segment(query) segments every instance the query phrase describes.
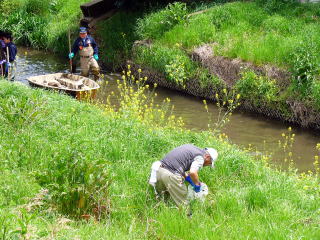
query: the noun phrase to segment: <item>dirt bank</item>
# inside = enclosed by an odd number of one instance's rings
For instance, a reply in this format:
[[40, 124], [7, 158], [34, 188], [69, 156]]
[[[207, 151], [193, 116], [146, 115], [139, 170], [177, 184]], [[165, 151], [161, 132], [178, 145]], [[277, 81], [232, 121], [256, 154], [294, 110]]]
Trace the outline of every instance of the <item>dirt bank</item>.
[[[201, 66], [207, 68], [211, 74], [213, 74], [217, 76], [226, 83], [226, 86], [230, 89], [234, 86], [235, 82], [240, 79], [240, 72], [244, 69], [253, 70], [256, 74], [265, 76], [276, 81], [277, 85], [282, 89], [289, 87], [291, 75], [288, 71], [269, 65], [265, 65], [257, 66], [251, 63], [236, 59], [231, 59], [221, 56], [214, 56], [212, 49], [212, 45], [207, 44], [193, 50], [190, 56], [193, 61], [197, 61]], [[269, 118], [276, 119], [298, 125], [307, 128], [320, 129], [320, 113], [313, 108], [298, 100], [293, 99], [282, 102], [278, 102], [272, 105], [267, 103], [261, 102], [258, 107], [250, 101], [243, 99], [240, 108], [245, 111], [261, 114]], [[158, 72], [148, 67], [136, 64], [132, 61], [128, 61], [127, 64], [131, 64], [133, 73], [138, 74], [137, 70], [140, 68], [143, 69], [143, 75], [148, 77], [148, 81], [151, 83], [156, 83], [160, 86], [179, 91], [198, 97], [213, 100], [215, 100], [215, 93], [221, 91], [213, 84], [209, 84], [205, 87], [201, 86], [200, 80], [196, 79], [189, 79], [183, 87], [167, 80], [164, 73]], [[135, 44], [135, 46], [151, 47], [152, 43], [148, 41], [140, 41]]]

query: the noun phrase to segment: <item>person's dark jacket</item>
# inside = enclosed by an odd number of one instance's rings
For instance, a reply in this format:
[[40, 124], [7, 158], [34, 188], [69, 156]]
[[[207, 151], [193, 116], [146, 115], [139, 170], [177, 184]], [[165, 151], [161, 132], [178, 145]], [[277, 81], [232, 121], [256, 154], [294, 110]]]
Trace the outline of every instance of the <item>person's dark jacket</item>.
[[[6, 48], [10, 49], [9, 50], [9, 61], [12, 62], [15, 60], [17, 53], [17, 48], [15, 44], [11, 42], [6, 44]], [[5, 53], [7, 53], [7, 49], [5, 49]]]
[[94, 39], [89, 35], [88, 35], [83, 39], [79, 37], [75, 40], [75, 41], [72, 48], [72, 52], [75, 54], [80, 50], [85, 47], [89, 47], [91, 45], [94, 51], [94, 54], [98, 54], [98, 47]]

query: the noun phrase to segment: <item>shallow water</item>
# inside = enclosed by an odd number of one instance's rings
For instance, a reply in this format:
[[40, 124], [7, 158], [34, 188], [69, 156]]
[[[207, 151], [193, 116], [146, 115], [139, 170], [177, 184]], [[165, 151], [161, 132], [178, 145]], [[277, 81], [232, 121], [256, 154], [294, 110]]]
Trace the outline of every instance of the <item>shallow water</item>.
[[[251, 143], [253, 148], [260, 152], [274, 152], [272, 159], [280, 164], [283, 164], [284, 156], [283, 152], [279, 148], [278, 141], [282, 139], [281, 134], [286, 133], [290, 125], [282, 123], [278, 121], [272, 120], [253, 114], [235, 112], [232, 116], [230, 121], [226, 126], [223, 132], [227, 134], [231, 142], [246, 148]], [[57, 56], [39, 51], [23, 48], [19, 48], [19, 57], [17, 61], [17, 67], [16, 80], [27, 84], [27, 77], [37, 75], [67, 71], [68, 67], [68, 60]], [[176, 116], [180, 116], [183, 118], [187, 128], [197, 130], [207, 130], [209, 119], [201, 99], [197, 98], [181, 93], [162, 88], [157, 88], [158, 95], [157, 102], [161, 103], [163, 99], [169, 97], [175, 106], [174, 112]], [[315, 147], [317, 143], [320, 143], [320, 133], [314, 131], [302, 129], [294, 126], [291, 128], [296, 135], [292, 150], [294, 160], [296, 165], [300, 171], [313, 170], [313, 165], [314, 157], [317, 153]], [[101, 99], [109, 92], [117, 90], [115, 80], [120, 77], [114, 73], [106, 76], [110, 79], [108, 87], [98, 94]], [[213, 123], [218, 113], [218, 109], [214, 103], [208, 102], [208, 106], [213, 118]]]

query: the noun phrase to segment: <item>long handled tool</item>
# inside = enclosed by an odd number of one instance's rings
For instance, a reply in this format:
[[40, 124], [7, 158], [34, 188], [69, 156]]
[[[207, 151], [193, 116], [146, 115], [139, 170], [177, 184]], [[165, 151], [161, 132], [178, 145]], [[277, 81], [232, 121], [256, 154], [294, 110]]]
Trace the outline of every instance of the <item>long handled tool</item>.
[[8, 74], [8, 80], [10, 80], [10, 66], [9, 68], [10, 63], [9, 58], [10, 60], [9, 55], [9, 47], [6, 47], [7, 55], [7, 60]]
[[0, 67], [1, 65], [1, 76], [4, 77], [3, 64], [3, 63], [4, 62], [0, 61], [1, 62]]
[[[69, 48], [69, 55], [71, 52], [71, 40], [70, 33], [70, 29], [68, 30], [68, 34]], [[72, 59], [69, 59], [70, 67], [70, 73], [74, 72], [73, 71], [72, 66]]]

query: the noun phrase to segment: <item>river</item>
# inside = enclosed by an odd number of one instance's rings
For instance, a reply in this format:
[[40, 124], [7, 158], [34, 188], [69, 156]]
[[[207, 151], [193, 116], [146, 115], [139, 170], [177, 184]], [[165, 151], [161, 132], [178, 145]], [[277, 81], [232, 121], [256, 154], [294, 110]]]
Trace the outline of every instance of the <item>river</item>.
[[[282, 133], [287, 134], [290, 125], [253, 114], [234, 112], [229, 122], [222, 131], [229, 137], [230, 142], [247, 148], [251, 143], [252, 153], [256, 150], [259, 152], [273, 153], [272, 159], [278, 164], [283, 165], [285, 156], [279, 147], [279, 140], [282, 140]], [[68, 68], [68, 60], [52, 54], [20, 47], [17, 62], [17, 69], [15, 81], [19, 81], [28, 84], [27, 77], [36, 75], [66, 71]], [[172, 103], [175, 107], [174, 114], [179, 117], [183, 118], [187, 128], [199, 131], [208, 129], [209, 118], [203, 104], [202, 99], [194, 97], [175, 91], [162, 88], [157, 89], [158, 96], [156, 102], [161, 103], [164, 98], [170, 98]], [[292, 126], [292, 131], [295, 135], [295, 140], [292, 149], [292, 154], [296, 167], [301, 171], [313, 170], [314, 156], [318, 154], [315, 147], [320, 141], [320, 133], [315, 131], [303, 129]], [[119, 76], [115, 74], [110, 74], [106, 77], [110, 79], [108, 87], [105, 91], [116, 91], [116, 80]], [[215, 118], [218, 114], [218, 109], [215, 104], [208, 101], [209, 111], [214, 119], [209, 121], [215, 122]], [[107, 93], [103, 92], [100, 97]]]

